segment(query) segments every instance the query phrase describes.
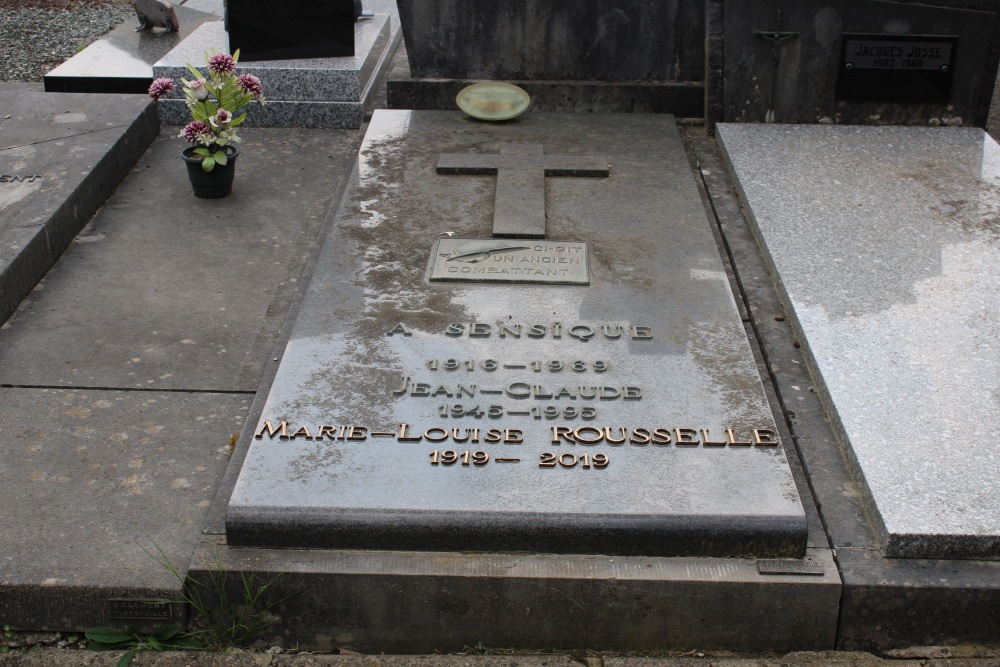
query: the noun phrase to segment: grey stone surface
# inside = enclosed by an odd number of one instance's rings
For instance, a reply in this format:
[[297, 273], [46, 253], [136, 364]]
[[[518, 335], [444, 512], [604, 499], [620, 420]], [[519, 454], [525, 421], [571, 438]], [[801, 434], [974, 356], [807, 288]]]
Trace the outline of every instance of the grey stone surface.
[[[880, 0], [711, 0], [708, 35], [718, 35], [720, 21], [724, 26], [723, 68], [720, 72], [716, 57], [710, 61], [707, 84], [711, 111], [719, 108], [718, 95], [721, 89], [721, 114], [710, 119], [731, 122], [763, 122], [772, 107], [777, 123], [814, 123], [821, 120], [842, 124], [929, 124], [956, 123], [985, 126], [1000, 56], [1000, 31], [996, 30], [997, 8], [994, 2], [884, 2]], [[959, 39], [950, 103], [917, 103], [855, 102], [836, 99], [841, 43], [843, 34], [957, 35]], [[776, 67], [774, 44], [757, 33], [777, 31], [777, 11], [781, 12], [781, 31], [796, 34], [779, 45], [780, 60]]]
[[[392, 33], [389, 15], [379, 13], [374, 18], [357, 22], [355, 38], [355, 56], [336, 58], [240, 62], [239, 72], [254, 74], [261, 79], [267, 101], [265, 106], [254, 104], [247, 108], [247, 127], [358, 128], [363, 121], [365, 105], [372, 96], [377, 82], [391, 55]], [[185, 65], [204, 66], [204, 54], [212, 49], [230, 51], [229, 38], [221, 22], [205, 23], [191, 36], [154, 65], [154, 76], [177, 79], [191, 76]], [[190, 118], [179, 86], [178, 90], [158, 102], [161, 121], [168, 124], [186, 124]]]
[[187, 6], [175, 6], [175, 10], [180, 27], [179, 32], [166, 32], [159, 30], [135, 32], [139, 20], [133, 18], [100, 38], [44, 76], [44, 84], [46, 92], [113, 93], [146, 94], [153, 77], [153, 65], [190, 35], [203, 23], [217, 20], [219, 16]]
[[[317, 433], [321, 425], [359, 426], [355, 441], [260, 438], [251, 447], [229, 507], [226, 532], [232, 544], [280, 546], [474, 549], [661, 554], [803, 554], [806, 536], [805, 518], [781, 448], [646, 445], [633, 428], [695, 429], [687, 437], [720, 441], [731, 428], [736, 440], [748, 441], [751, 429], [775, 428], [686, 158], [670, 117], [543, 115], [505, 124], [472, 123], [457, 113], [376, 112], [355, 175], [312, 282], [261, 420]], [[495, 179], [436, 175], [439, 153], [495, 153], [500, 142], [544, 141], [546, 154], [607, 156], [612, 176], [606, 179], [547, 178], [548, 236], [589, 242], [592, 254], [591, 287], [497, 286], [426, 283], [429, 252], [437, 236], [490, 237]], [[627, 428], [637, 442], [619, 446], [553, 443], [553, 426]], [[401, 422], [418, 435], [434, 428], [481, 429], [478, 444], [402, 442]], [[539, 468], [540, 454], [549, 450], [569, 458], [604, 453], [612, 459], [607, 469]], [[432, 465], [431, 452], [452, 449], [488, 452], [494, 460], [484, 466]], [[524, 443], [486, 443], [489, 428], [517, 429]], [[482, 407], [479, 417], [440, 417], [443, 404]], [[536, 397], [565, 385], [572, 388], [558, 400]], [[498, 331], [499, 322], [522, 327], [520, 338]], [[559, 418], [532, 418], [547, 407], [560, 408]], [[477, 385], [474, 396], [460, 395], [456, 384]], [[462, 336], [444, 334], [451, 323], [462, 323]], [[594, 420], [580, 420], [582, 407], [597, 409]], [[600, 387], [604, 401], [576, 386]], [[527, 330], [530, 324], [544, 325], [544, 338]], [[577, 338], [591, 327], [598, 333], [588, 342]], [[461, 371], [447, 371], [447, 359], [458, 360]], [[392, 394], [407, 378], [405, 396]], [[580, 440], [597, 438], [593, 430], [581, 432]], [[549, 370], [548, 361], [561, 362], [564, 370]], [[494, 404], [504, 416], [484, 414]], [[474, 321], [491, 330], [481, 337]], [[560, 412], [572, 405], [578, 417]]]
[[817, 387], [836, 426], [886, 555], [912, 557], [997, 558], [1000, 538], [995, 488], [992, 416], [996, 408], [998, 310], [996, 305], [998, 262], [995, 215], [998, 146], [980, 130], [883, 128], [749, 127], [720, 125], [720, 135], [763, 247], [807, 353]]
[[645, 0], [625, 3], [608, 0], [533, 2], [522, 0], [504, 3], [466, 0], [397, 0], [412, 75], [420, 78], [615, 81], [702, 81], [704, 77], [704, 6], [699, 0]]
[[250, 397], [238, 395], [116, 392], [87, 390], [0, 388], [0, 429], [4, 434], [0, 470], [4, 483], [4, 509], [0, 521], [4, 545], [0, 558], [0, 604], [5, 622], [21, 628], [78, 630], [112, 624], [107, 599], [146, 597], [179, 599], [180, 582], [142, 550], [161, 548], [168, 559], [183, 572], [193, 554], [216, 487], [229, 460], [223, 450], [244, 419]]
[[39, 85], [10, 83], [0, 86], [0, 103], [5, 117], [0, 120], [0, 279], [0, 323], [6, 319], [51, 266], [91, 216], [118, 185], [156, 136], [158, 124], [152, 104], [145, 97], [42, 93]]
[[164, 132], [116, 194], [73, 245], [72, 249], [0, 332], [0, 383], [14, 385], [255, 391], [300, 274], [332, 200], [355, 141], [352, 133], [302, 130], [246, 130], [232, 196], [215, 203], [194, 198], [178, 154], [186, 144], [171, 127]]
[[[689, 651], [691, 646], [745, 650], [831, 649], [836, 629], [835, 613], [841, 585], [829, 550], [809, 551], [806, 556], [823, 565], [824, 576], [759, 575], [754, 559], [627, 557], [623, 556], [331, 550], [244, 549], [231, 547], [220, 550], [225, 568], [232, 573], [254, 573], [265, 580], [282, 571], [274, 595], [297, 590], [277, 611], [279, 618], [266, 640], [286, 647], [307, 646], [319, 651], [339, 647], [367, 653], [398, 653], [468, 651], [472, 646], [521, 649], [506, 657], [509, 662], [530, 649], [576, 648], [597, 651]], [[212, 538], [200, 547], [192, 568], [192, 576], [205, 577], [213, 554], [225, 542]], [[240, 577], [229, 578], [238, 587]]]

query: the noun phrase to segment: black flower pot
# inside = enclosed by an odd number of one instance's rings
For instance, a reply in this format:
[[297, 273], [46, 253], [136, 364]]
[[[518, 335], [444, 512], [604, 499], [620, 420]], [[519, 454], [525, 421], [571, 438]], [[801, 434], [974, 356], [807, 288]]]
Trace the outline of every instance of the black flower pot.
[[182, 158], [187, 166], [188, 174], [195, 196], [199, 198], [220, 198], [228, 196], [231, 192], [235, 174], [235, 162], [240, 152], [235, 146], [227, 145], [224, 149], [228, 159], [226, 165], [216, 164], [211, 172], [203, 171], [201, 158], [194, 153], [196, 146], [188, 147], [182, 151]]

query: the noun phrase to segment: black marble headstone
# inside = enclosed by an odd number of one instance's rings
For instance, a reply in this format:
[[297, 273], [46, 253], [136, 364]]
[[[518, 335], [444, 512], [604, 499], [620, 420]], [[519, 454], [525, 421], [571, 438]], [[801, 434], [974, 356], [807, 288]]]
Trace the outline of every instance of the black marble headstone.
[[231, 50], [239, 49], [243, 61], [276, 60], [354, 56], [355, 0], [227, 0], [226, 25]]

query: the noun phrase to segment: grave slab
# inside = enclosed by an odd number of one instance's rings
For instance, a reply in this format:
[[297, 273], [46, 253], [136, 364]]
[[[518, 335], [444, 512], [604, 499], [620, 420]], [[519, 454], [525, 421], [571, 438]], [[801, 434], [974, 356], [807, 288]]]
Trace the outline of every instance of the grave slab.
[[[19, 629], [79, 631], [92, 627], [156, 621], [157, 616], [135, 610], [136, 599], [180, 599], [180, 581], [142, 550], [160, 550], [183, 573], [195, 548], [215, 491], [229, 460], [224, 450], [231, 435], [240, 429], [252, 396], [227, 394], [99, 391], [92, 390], [0, 388], [1, 471], [4, 481], [4, 510], [0, 519], [4, 546], [0, 559], [0, 603], [6, 622]], [[167, 611], [174, 620], [183, 620], [182, 606]]]
[[954, 128], [887, 128], [721, 125], [718, 134], [749, 211], [752, 224], [803, 349], [821, 399], [833, 423], [886, 557], [995, 559], [1000, 557], [1000, 505], [997, 500], [996, 387], [1000, 371], [996, 346], [1000, 323], [997, 298], [1000, 270], [996, 220], [1000, 147], [981, 130]]
[[219, 16], [207, 11], [199, 11], [183, 4], [174, 7], [181, 29], [177, 32], [165, 32], [160, 29], [137, 32], [138, 19], [131, 19], [105, 35], [45, 75], [43, 79], [46, 92], [109, 93], [146, 94], [153, 79], [153, 65], [190, 35], [202, 23], [219, 20]]
[[[375, 86], [391, 55], [393, 40], [389, 14], [377, 14], [370, 19], [360, 20], [355, 24], [355, 56], [287, 60], [241, 61], [238, 72], [253, 74], [261, 79], [267, 104], [247, 107], [246, 127], [358, 128], [364, 119], [364, 108], [374, 92]], [[240, 48], [238, 44], [230, 45], [229, 36], [222, 21], [203, 24], [187, 39], [156, 63], [153, 68], [154, 77], [178, 78], [191, 76], [186, 64], [204, 67], [204, 54], [213, 50], [230, 52], [231, 48]], [[178, 89], [159, 101], [160, 120], [166, 124], [185, 125], [191, 118], [184, 101], [182, 90]]]
[[[179, 155], [186, 142], [165, 130], [111, 198], [0, 332], [0, 383], [24, 386], [71, 386], [169, 390], [256, 391], [306, 261], [339, 186], [345, 182], [359, 138], [343, 130], [247, 129], [232, 194], [221, 202], [194, 198]], [[59, 99], [70, 99], [69, 94], [50, 94]]]
[[[233, 546], [502, 551], [710, 556], [803, 556], [806, 544], [806, 522], [701, 200], [671, 116], [596, 116], [535, 114], [504, 125], [473, 122], [456, 113], [377, 111], [372, 120], [355, 171], [309, 288], [228, 507], [227, 540]], [[601, 157], [610, 165], [608, 178], [545, 177], [546, 238], [525, 241], [543, 246], [587, 243], [591, 285], [454, 283], [428, 281], [437, 239], [492, 237], [496, 177], [438, 174], [435, 168], [442, 154], [497, 154], [502, 143], [542, 143], [545, 156]], [[517, 267], [499, 250], [456, 262], [476, 273], [536, 272], [558, 280], [559, 264]]]
[[147, 97], [120, 95], [56, 94], [43, 92], [38, 84], [0, 83], [0, 107], [4, 108], [0, 148], [0, 322], [4, 321], [43, 276], [155, 138], [159, 128], [154, 108]]

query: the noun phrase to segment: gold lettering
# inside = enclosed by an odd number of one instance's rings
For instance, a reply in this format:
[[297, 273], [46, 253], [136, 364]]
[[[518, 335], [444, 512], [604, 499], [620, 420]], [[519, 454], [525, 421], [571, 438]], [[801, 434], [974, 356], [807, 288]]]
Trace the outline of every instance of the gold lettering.
[[[575, 429], [573, 433], [575, 439], [577, 443], [585, 445], [595, 445], [600, 443], [604, 438], [604, 431], [598, 428], [586, 426]], [[596, 435], [596, 439], [588, 439], [580, 435], [583, 432], [592, 433]]]
[[303, 425], [297, 430], [291, 434], [290, 439], [294, 440], [297, 436], [302, 435], [306, 439], [312, 439], [312, 435], [306, 425]]
[[487, 430], [484, 440], [488, 443], [499, 443], [502, 438], [502, 431], [499, 429], [494, 429], [492, 428]]
[[504, 429], [504, 443], [514, 443], [514, 444], [523, 442], [522, 434], [522, 430], [518, 429]]
[[[426, 430], [423, 435], [430, 442], [441, 442], [449, 438], [449, 433], [446, 429], [438, 427], [433, 427]], [[434, 435], [431, 435], [433, 431]]]
[[614, 439], [611, 433], [612, 427], [604, 427], [605, 439], [610, 445], [616, 445], [623, 444], [626, 440], [628, 436], [628, 430], [623, 427], [618, 427], [621, 435], [620, 439]]
[[[696, 446], [700, 444], [697, 438], [697, 432], [695, 429], [685, 428], [675, 428], [674, 430], [676, 446]], [[689, 438], [694, 438], [693, 440]]]
[[671, 437], [668, 429], [664, 428], [655, 428], [653, 432], [652, 443], [658, 445], [666, 445], [671, 443]]
[[407, 423], [401, 423], [399, 435], [397, 439], [400, 442], [421, 442], [424, 436], [417, 436], [415, 437], [407, 435], [407, 432], [410, 427]]
[[385, 334], [388, 336], [392, 336], [397, 334], [401, 334], [405, 336], [411, 336], [412, 332], [402, 323], [398, 323], [398, 324]]
[[708, 433], [708, 429], [701, 429], [702, 436], [703, 440], [703, 445], [706, 447], [724, 447], [727, 445], [727, 441], [711, 441]]
[[272, 427], [271, 422], [266, 420], [261, 430], [255, 435], [255, 439], [263, 439], [263, 435], [265, 431], [268, 433], [269, 438], [274, 438], [275, 434], [280, 432], [279, 437], [283, 439], [288, 439], [288, 434], [287, 430], [288, 424], [287, 420], [280, 422], [277, 427]]
[[573, 436], [573, 432], [570, 427], [560, 426], [554, 426], [552, 429], [552, 444], [559, 444], [561, 440], [564, 440], [570, 444], [574, 444]]
[[322, 440], [325, 436], [332, 440], [336, 440], [337, 438], [334, 432], [336, 426], [325, 425], [321, 425], [315, 438], [317, 440]]
[[738, 441], [734, 433], [733, 429], [726, 429], [727, 437], [729, 446], [751, 446], [753, 442], [747, 441]]
[[352, 426], [349, 427], [346, 439], [356, 441], [358, 440], [363, 441], [367, 439], [367, 428], [362, 426]]
[[650, 435], [648, 429], [644, 428], [637, 428], [633, 430], [631, 438], [629, 440], [630, 444], [639, 445], [647, 445], [650, 441]]
[[754, 441], [755, 446], [776, 446], [779, 444], [775, 437], [774, 431], [770, 429], [753, 429]]

